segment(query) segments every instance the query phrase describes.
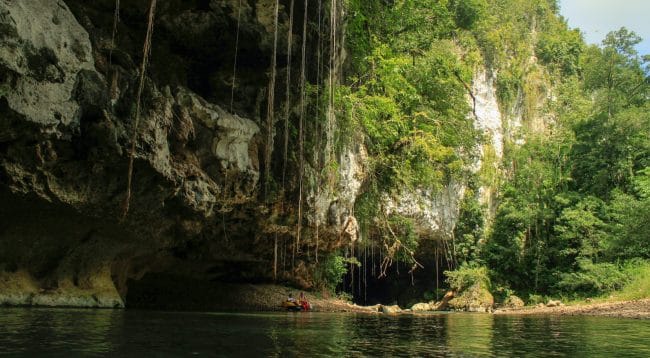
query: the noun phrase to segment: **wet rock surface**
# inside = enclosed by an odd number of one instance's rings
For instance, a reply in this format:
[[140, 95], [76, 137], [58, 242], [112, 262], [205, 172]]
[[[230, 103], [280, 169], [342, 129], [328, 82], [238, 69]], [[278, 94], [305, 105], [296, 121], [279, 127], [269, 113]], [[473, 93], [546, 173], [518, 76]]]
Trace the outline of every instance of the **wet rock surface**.
[[650, 319], [650, 299], [642, 299], [637, 300], [614, 302], [608, 302], [568, 305], [549, 307], [543, 305], [540, 307], [525, 307], [517, 309], [501, 309], [494, 312], [496, 314], [529, 315], [545, 315], [549, 314], [566, 315], [586, 315], [644, 319]]

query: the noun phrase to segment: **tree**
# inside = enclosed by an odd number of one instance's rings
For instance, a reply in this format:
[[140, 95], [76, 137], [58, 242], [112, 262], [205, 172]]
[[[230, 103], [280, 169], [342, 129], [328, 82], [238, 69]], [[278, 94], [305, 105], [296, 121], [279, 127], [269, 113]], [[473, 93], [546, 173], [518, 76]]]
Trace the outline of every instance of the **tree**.
[[576, 180], [577, 190], [603, 197], [608, 196], [610, 191], [619, 186], [625, 193], [631, 190], [631, 180], [635, 172], [647, 166], [650, 159], [650, 134], [647, 129], [650, 125], [647, 103], [649, 85], [647, 74], [642, 67], [643, 61], [638, 55], [634, 47], [640, 40], [638, 36], [625, 28], [609, 33], [604, 41], [602, 49], [591, 48], [587, 53], [585, 64], [585, 89], [595, 95], [595, 110], [593, 115], [581, 122], [576, 123], [574, 129], [577, 141], [573, 154], [574, 168], [573, 176]]
[[610, 235], [607, 250], [610, 257], [627, 259], [638, 257], [650, 259], [650, 166], [638, 172], [634, 180], [635, 188], [634, 195], [624, 193], [620, 191], [615, 191], [610, 205], [611, 215], [611, 223], [609, 227]]

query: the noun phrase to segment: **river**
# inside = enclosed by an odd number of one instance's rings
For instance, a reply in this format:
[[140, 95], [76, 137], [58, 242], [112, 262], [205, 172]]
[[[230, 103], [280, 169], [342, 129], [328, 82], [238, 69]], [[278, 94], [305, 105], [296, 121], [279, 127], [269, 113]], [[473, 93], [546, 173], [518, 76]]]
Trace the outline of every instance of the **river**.
[[493, 356], [575, 356], [595, 357], [650, 356], [650, 321], [642, 320], [579, 316], [496, 316], [488, 314], [444, 313], [440, 314], [387, 316], [345, 313], [230, 313], [149, 311], [141, 310], [104, 310], [25, 308], [0, 308], [0, 354], [64, 356], [92, 355], [129, 356], [302, 356], [306, 357], [325, 356], [450, 356], [454, 357]]

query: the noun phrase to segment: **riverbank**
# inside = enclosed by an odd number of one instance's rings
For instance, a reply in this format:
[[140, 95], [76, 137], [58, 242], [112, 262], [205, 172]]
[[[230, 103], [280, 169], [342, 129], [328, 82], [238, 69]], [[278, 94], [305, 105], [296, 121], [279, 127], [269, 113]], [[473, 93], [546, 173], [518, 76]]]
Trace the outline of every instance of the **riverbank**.
[[[295, 298], [299, 295], [300, 290], [278, 285], [266, 284], [233, 284], [220, 287], [221, 295], [220, 305], [212, 307], [212, 309], [233, 311], [242, 310], [265, 311], [279, 311], [284, 310], [280, 305], [290, 292]], [[584, 303], [573, 304], [554, 307], [525, 307], [517, 309], [497, 309], [494, 314], [505, 315], [584, 315], [629, 318], [650, 319], [650, 298], [644, 299], [610, 302]], [[311, 304], [314, 312], [350, 312], [374, 314], [381, 313], [383, 308], [379, 305], [367, 306], [360, 306], [324, 293], [305, 292], [307, 298]], [[422, 311], [414, 312], [404, 306], [400, 311], [396, 306], [387, 306], [387, 312], [394, 314], [429, 314], [437, 311]]]
[[[297, 298], [301, 291], [293, 288], [283, 286], [268, 284], [262, 285], [234, 285], [230, 286], [230, 292], [236, 292], [236, 296], [239, 296], [237, 307], [258, 311], [281, 311], [285, 310], [280, 304], [291, 294]], [[370, 313], [377, 313], [380, 307], [376, 306], [360, 306], [334, 296], [331, 296], [326, 293], [321, 293], [305, 292], [306, 298], [310, 303], [312, 307], [312, 311], [319, 312], [347, 312]], [[229, 309], [232, 306], [223, 308]]]
[[515, 309], [500, 309], [495, 311], [494, 314], [503, 315], [546, 315], [550, 314], [557, 315], [587, 315], [625, 318], [650, 319], [650, 299], [642, 299], [625, 301], [589, 303], [551, 307], [526, 307]]
[[[266, 284], [222, 283], [180, 280], [172, 282], [164, 278], [158, 279], [150, 279], [138, 285], [134, 285], [130, 288], [126, 298], [126, 308], [133, 308], [173, 310], [210, 311], [240, 312], [245, 311], [282, 311], [286, 309], [281, 306], [290, 293], [294, 298], [300, 295], [301, 290], [281, 285]], [[372, 313], [378, 310], [378, 306], [362, 307], [323, 292], [310, 292], [304, 291], [307, 299], [313, 307], [313, 311], [322, 312], [357, 312]]]
[[[291, 294], [296, 298], [301, 291], [294, 288], [271, 284], [251, 284], [188, 282], [171, 285], [166, 281], [152, 281], [145, 287], [133, 287], [127, 296], [126, 308], [135, 308], [204, 311], [282, 311], [281, 303]], [[586, 315], [646, 319], [650, 319], [650, 298], [643, 299], [570, 304], [554, 307], [529, 307], [505, 309], [497, 309], [493, 314], [502, 315]], [[381, 305], [367, 306], [360, 306], [323, 292], [304, 292], [315, 312], [350, 312], [375, 314], [383, 311]], [[66, 300], [30, 300], [28, 306], [101, 307], [83, 304], [78, 297], [86, 297], [78, 292], [71, 291], [62, 296]], [[399, 309], [395, 306], [387, 306], [385, 311], [398, 314], [417, 314], [426, 312], [413, 312], [408, 309]], [[0, 305], [21, 306], [27, 305], [15, 300], [0, 301]], [[121, 307], [114, 305], [110, 307]], [[436, 311], [425, 311], [429, 313]]]

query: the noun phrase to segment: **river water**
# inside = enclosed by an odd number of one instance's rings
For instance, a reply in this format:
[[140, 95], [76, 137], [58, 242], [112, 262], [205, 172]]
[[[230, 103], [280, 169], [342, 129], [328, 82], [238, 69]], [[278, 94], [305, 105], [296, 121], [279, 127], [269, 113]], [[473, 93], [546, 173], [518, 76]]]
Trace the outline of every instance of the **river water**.
[[593, 317], [523, 316], [500, 316], [462, 313], [388, 316], [345, 313], [213, 313], [119, 310], [49, 309], [35, 308], [0, 308], [0, 354], [63, 356], [93, 355], [128, 356], [299, 356], [303, 357], [332, 356], [350, 357], [361, 356], [443, 356], [462, 357], [485, 356], [520, 356], [650, 357], [650, 321]]

